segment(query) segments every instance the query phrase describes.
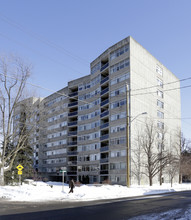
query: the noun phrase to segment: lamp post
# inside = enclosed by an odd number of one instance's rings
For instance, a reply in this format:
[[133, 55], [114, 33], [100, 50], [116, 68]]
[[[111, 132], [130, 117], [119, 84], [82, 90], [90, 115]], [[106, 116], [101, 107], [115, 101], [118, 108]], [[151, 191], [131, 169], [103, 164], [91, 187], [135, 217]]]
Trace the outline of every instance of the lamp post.
[[130, 120], [131, 117], [128, 115], [130, 115], [129, 104], [130, 95], [129, 93], [128, 86], [127, 84], [126, 91], [126, 96], [127, 100], [126, 105], [127, 118], [126, 121], [127, 119], [126, 134], [127, 150], [127, 161], [126, 159], [127, 163], [127, 187], [130, 187], [130, 156], [131, 144], [130, 137], [131, 137], [130, 133], [131, 129], [130, 130], [131, 124], [135, 119], [141, 115], [143, 115], [147, 114], [147, 112], [143, 112], [137, 115], [132, 119]]

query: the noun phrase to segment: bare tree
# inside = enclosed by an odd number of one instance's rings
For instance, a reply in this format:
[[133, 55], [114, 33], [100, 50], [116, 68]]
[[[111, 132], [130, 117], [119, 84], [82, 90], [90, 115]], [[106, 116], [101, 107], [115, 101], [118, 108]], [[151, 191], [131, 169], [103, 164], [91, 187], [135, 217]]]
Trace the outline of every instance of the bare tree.
[[131, 158], [133, 164], [132, 173], [135, 177], [137, 180], [139, 186], [141, 184], [142, 170], [141, 172], [142, 166], [142, 159], [143, 153], [141, 144], [141, 140], [139, 130], [137, 133], [137, 138], [135, 139], [136, 145], [133, 149], [133, 156]]
[[[1, 123], [0, 132], [0, 142], [1, 140], [0, 149], [0, 185], [4, 185], [4, 173], [12, 168], [13, 163], [17, 154], [20, 150], [25, 148], [29, 135], [32, 129], [26, 126], [27, 118], [32, 116], [28, 112], [27, 106], [23, 104], [23, 109], [22, 114], [23, 114], [20, 121], [17, 125], [13, 126], [14, 116], [16, 108], [18, 104], [23, 98], [27, 80], [31, 73], [31, 66], [24, 64], [22, 60], [17, 57], [11, 56], [7, 57], [3, 56], [5, 57], [0, 57], [0, 119]], [[14, 147], [9, 150], [10, 143], [11, 145], [12, 143]]]
[[158, 147], [157, 130], [153, 122], [149, 123], [146, 123], [145, 129], [142, 134], [141, 137], [141, 145], [146, 159], [147, 160], [143, 161], [144, 173], [149, 179], [149, 183], [152, 187], [153, 182], [153, 178], [160, 172], [162, 173], [162, 171], [164, 168], [168, 163], [168, 152], [167, 152], [164, 150], [160, 151], [157, 149]]
[[182, 181], [183, 175], [189, 175], [191, 176], [190, 168], [191, 164], [191, 156], [190, 158], [189, 153], [191, 153], [191, 144], [190, 140], [187, 140], [184, 136], [180, 129], [177, 129], [177, 139], [173, 145], [174, 150], [176, 153], [175, 157], [176, 156], [178, 158], [179, 162], [179, 183], [183, 182]]
[[179, 158], [175, 156], [172, 154], [170, 154], [169, 157], [169, 162], [166, 169], [168, 174], [169, 174], [170, 181], [171, 183], [171, 188], [172, 186], [174, 177], [179, 173]]

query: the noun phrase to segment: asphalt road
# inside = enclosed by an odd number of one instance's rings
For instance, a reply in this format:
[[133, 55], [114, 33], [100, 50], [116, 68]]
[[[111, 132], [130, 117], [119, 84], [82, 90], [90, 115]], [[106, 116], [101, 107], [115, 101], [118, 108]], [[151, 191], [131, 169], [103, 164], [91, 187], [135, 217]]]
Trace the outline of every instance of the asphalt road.
[[191, 204], [191, 191], [185, 191], [183, 192], [178, 192], [158, 195], [142, 196], [138, 197], [128, 198], [109, 200], [93, 201], [85, 202], [49, 202], [44, 203], [12, 202], [0, 199], [0, 220], [32, 220], [36, 219], [41, 220], [83, 220], [124, 220], [129, 219], [133, 217], [153, 213], [158, 213], [168, 211], [174, 209], [180, 208], [184, 210]]

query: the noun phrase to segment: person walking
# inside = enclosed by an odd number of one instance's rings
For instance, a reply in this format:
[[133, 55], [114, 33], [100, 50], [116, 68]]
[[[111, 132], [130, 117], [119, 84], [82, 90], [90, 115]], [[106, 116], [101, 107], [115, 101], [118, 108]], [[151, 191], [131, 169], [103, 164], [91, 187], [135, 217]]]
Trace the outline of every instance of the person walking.
[[72, 178], [69, 183], [69, 187], [70, 189], [69, 193], [73, 193], [73, 188], [75, 187], [74, 180]]

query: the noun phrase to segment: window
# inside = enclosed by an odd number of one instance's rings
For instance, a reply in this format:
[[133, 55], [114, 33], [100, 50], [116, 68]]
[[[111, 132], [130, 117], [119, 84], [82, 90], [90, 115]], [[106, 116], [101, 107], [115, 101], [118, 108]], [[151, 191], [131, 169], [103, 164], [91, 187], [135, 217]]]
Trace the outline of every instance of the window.
[[157, 81], [157, 85], [161, 87], [162, 89], [163, 87], [163, 81], [162, 80], [158, 78]]
[[160, 98], [164, 98], [163, 92], [159, 90], [157, 90], [157, 94]]
[[121, 94], [125, 94], [125, 87], [125, 86], [118, 89], [111, 92], [111, 97], [113, 97]]
[[161, 140], [165, 138], [164, 137], [163, 133], [159, 132], [157, 134], [157, 138]]
[[122, 112], [117, 114], [111, 115], [111, 121], [118, 120], [119, 119], [126, 118], [126, 112]]
[[164, 150], [164, 144], [159, 142], [158, 145], [158, 150], [160, 151]]
[[111, 133], [120, 132], [125, 130], [126, 128], [126, 124], [121, 124], [123, 125], [119, 125], [117, 126], [111, 127]]
[[117, 157], [126, 156], [126, 150], [123, 150], [119, 151], [111, 151], [111, 157]]
[[158, 65], [156, 65], [156, 72], [162, 76], [163, 76], [163, 69]]
[[123, 54], [129, 50], [129, 46], [127, 43], [126, 45], [116, 50], [110, 54], [110, 60], [112, 60], [116, 58], [117, 57], [118, 57]]
[[111, 162], [110, 167], [111, 170], [118, 169], [126, 169], [126, 163], [112, 163]]
[[126, 100], [124, 100], [126, 99], [122, 100], [111, 103], [111, 109], [112, 109], [122, 106], [126, 104]]
[[99, 63], [92, 67], [91, 70], [91, 74], [93, 74], [97, 72], [99, 69], [100, 71], [101, 65], [100, 61]]
[[157, 106], [161, 108], [164, 108], [164, 103], [162, 101], [158, 100], [157, 101]]
[[126, 59], [112, 66], [111, 65], [110, 72], [111, 74], [116, 72], [120, 70], [121, 69], [125, 68], [129, 66], [129, 59], [130, 58]]
[[157, 111], [157, 116], [160, 118], [164, 119], [164, 113], [160, 111]]
[[157, 123], [157, 127], [160, 129], [164, 129], [164, 123], [159, 121]]
[[121, 137], [119, 138], [115, 138], [111, 139], [111, 145], [116, 145], [125, 144], [126, 142], [126, 138], [125, 137]]

